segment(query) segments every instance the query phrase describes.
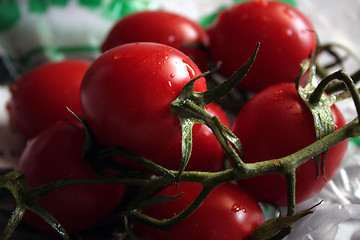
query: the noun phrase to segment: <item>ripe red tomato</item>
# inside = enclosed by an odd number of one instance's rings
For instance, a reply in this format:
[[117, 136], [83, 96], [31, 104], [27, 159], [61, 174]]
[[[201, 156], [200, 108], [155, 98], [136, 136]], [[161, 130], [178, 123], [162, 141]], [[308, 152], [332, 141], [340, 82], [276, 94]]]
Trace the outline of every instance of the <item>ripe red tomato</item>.
[[203, 71], [208, 70], [208, 57], [206, 52], [202, 48], [185, 46], [188, 44], [198, 44], [207, 47], [208, 45], [208, 37], [206, 31], [198, 24], [194, 21], [178, 14], [161, 10], [155, 11], [143, 11], [134, 13], [126, 16], [118, 21], [113, 27], [107, 36], [101, 47], [102, 53], [118, 45], [135, 42], [151, 42], [160, 43], [171, 46], [183, 52], [191, 58]]
[[[153, 160], [166, 159], [180, 162], [180, 159], [174, 159], [181, 151], [181, 139], [180, 122], [177, 116], [171, 113], [170, 106], [173, 100], [177, 98], [182, 88], [188, 81], [201, 74], [199, 68], [192, 62], [190, 58], [181, 52], [169, 46], [155, 43], [130, 43], [113, 48], [107, 51], [94, 61], [84, 77], [80, 92], [81, 104], [87, 122], [101, 144], [108, 146], [119, 146], [138, 155], [146, 157]], [[203, 78], [195, 82], [195, 91], [206, 91], [206, 80]]]
[[[186, 165], [186, 170], [191, 171], [208, 171], [213, 172], [222, 170], [224, 166], [224, 159], [225, 155], [223, 150], [220, 144], [210, 128], [206, 125], [202, 125], [198, 133], [193, 140], [193, 147], [191, 157], [187, 166]], [[217, 116], [220, 120], [226, 127], [230, 128], [230, 123], [225, 111], [219, 106], [213, 103], [206, 106], [206, 110], [213, 116]], [[176, 171], [179, 167], [178, 165]]]
[[46, 63], [34, 69], [20, 78], [10, 87], [11, 97], [7, 106], [10, 117], [10, 122], [21, 134], [27, 138], [33, 137], [42, 130], [50, 126], [59, 120], [73, 115], [65, 108], [68, 107], [75, 113], [80, 116], [82, 115], [79, 98], [80, 85], [83, 77], [87, 69], [90, 65], [90, 62], [83, 60], [63, 60], [65, 61]]
[[[96, 178], [97, 176], [82, 159], [82, 147], [85, 137], [84, 127], [79, 122], [59, 122], [43, 131], [35, 137], [29, 140], [27, 145], [15, 169], [25, 174], [27, 185], [31, 188], [69, 177], [71, 179]], [[54, 216], [70, 234], [78, 232], [94, 225], [112, 211], [119, 203], [123, 196], [124, 188], [124, 184], [112, 184], [87, 184], [64, 187], [51, 192], [39, 199], [39, 204], [53, 214]], [[45, 232], [56, 233], [41, 218], [33, 213], [28, 211], [24, 216], [24, 221], [34, 228]]]
[[[244, 162], [258, 162], [287, 156], [315, 142], [316, 136], [313, 117], [310, 111], [298, 94], [293, 83], [282, 83], [270, 87], [256, 94], [242, 109], [235, 120], [232, 130], [239, 138], [243, 146], [244, 158]], [[264, 201], [270, 201], [282, 206], [287, 204], [286, 183], [285, 178], [278, 174], [268, 174], [257, 177], [239, 180], [239, 184], [258, 199]], [[308, 199], [316, 194], [327, 184], [321, 176], [316, 178], [317, 172], [314, 159], [311, 159], [296, 170], [296, 200], [298, 203]], [[347, 147], [347, 141], [344, 141], [329, 149], [325, 163], [325, 175], [327, 180], [331, 179], [338, 169], [344, 157]], [[334, 115], [335, 126], [335, 130], [345, 125], [345, 121], [341, 113], [334, 104], [331, 109]]]
[[[198, 125], [199, 129], [198, 132], [194, 133], [193, 142], [193, 146], [191, 156], [185, 170], [190, 171], [203, 171], [214, 172], [222, 170], [224, 166], [224, 159], [225, 155], [224, 151], [212, 131], [208, 126], [204, 125]], [[206, 106], [206, 110], [212, 115], [216, 115], [220, 120], [226, 127], [230, 128], [230, 123], [225, 111], [219, 106], [213, 103]], [[181, 162], [179, 161], [173, 161], [170, 159], [164, 158], [166, 159], [157, 160], [156, 163], [168, 169], [175, 170], [179, 170]], [[146, 171], [147, 170], [136, 163], [130, 162], [124, 158], [120, 157], [115, 157], [116, 161], [120, 162], [122, 164]], [[175, 159], [181, 159], [180, 155]]]
[[[143, 240], [166, 240], [171, 239], [175, 240], [194, 239], [208, 239], [235, 240], [247, 239], [254, 229], [264, 222], [264, 217], [261, 209], [256, 201], [248, 194], [238, 186], [230, 183], [224, 183], [214, 189], [203, 203], [194, 213], [178, 224], [174, 226], [167, 231], [163, 231], [140, 223], [135, 223], [135, 234]], [[187, 182], [181, 182], [178, 186], [172, 185], [162, 191], [157, 195], [171, 195], [175, 196], [183, 193], [177, 200], [145, 208], [143, 212], [148, 215], [160, 219], [170, 218], [178, 214], [195, 199], [202, 189], [201, 183]]]
[[248, 91], [257, 92], [271, 85], [282, 82], [293, 82], [300, 69], [300, 63], [310, 55], [316, 49], [316, 36], [312, 24], [303, 14], [293, 7], [285, 3], [277, 1], [258, 0], [238, 4], [220, 13], [217, 20], [209, 27], [208, 31], [210, 42], [210, 54], [213, 60], [222, 62], [220, 70], [226, 77], [229, 77], [245, 63], [251, 55], [257, 43], [260, 42], [260, 47], [255, 61], [247, 75], [239, 84], [239, 88]]

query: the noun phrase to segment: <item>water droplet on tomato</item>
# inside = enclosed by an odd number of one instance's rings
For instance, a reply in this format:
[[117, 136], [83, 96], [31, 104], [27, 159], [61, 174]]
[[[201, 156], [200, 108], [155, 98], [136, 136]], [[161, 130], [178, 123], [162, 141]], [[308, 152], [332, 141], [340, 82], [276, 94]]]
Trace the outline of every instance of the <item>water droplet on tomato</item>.
[[187, 63], [183, 60], [182, 62], [185, 64], [190, 77], [192, 80], [195, 76], [195, 70]]
[[275, 100], [280, 100], [282, 97], [282, 91], [281, 90], [279, 91], [275, 91], [273, 94], [272, 99]]
[[232, 205], [231, 210], [231, 211], [235, 213], [242, 212], [246, 213], [248, 211], [240, 205], [236, 203]]
[[171, 73], [170, 76], [172, 78], [176, 77], [175, 76], [175, 74]]
[[114, 55], [113, 59], [116, 60], [118, 60], [122, 58], [130, 58], [135, 56], [135, 54], [128, 54], [124, 55], [120, 54], [115, 54], [117, 55]]
[[121, 58], [122, 56], [118, 54], [114, 56], [115, 61], [116, 60]]
[[172, 81], [168, 81], [166, 85], [166, 88], [168, 92], [173, 93], [174, 93], [174, 91], [172, 87]]

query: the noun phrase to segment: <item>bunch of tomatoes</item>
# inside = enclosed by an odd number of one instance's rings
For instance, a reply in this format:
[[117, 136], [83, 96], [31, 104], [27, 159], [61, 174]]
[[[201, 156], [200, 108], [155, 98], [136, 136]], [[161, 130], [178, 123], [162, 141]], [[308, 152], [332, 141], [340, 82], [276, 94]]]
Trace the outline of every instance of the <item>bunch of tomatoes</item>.
[[[195, 78], [194, 92], [206, 92], [210, 87], [208, 76], [200, 75], [221, 62], [218, 74], [226, 79], [232, 76], [250, 57], [257, 43], [260, 47], [255, 60], [245, 77], [236, 87], [235, 91], [248, 93], [251, 97], [238, 112], [228, 112], [219, 102], [212, 102], [205, 107], [208, 113], [216, 117], [239, 138], [242, 145], [241, 159], [248, 164], [287, 156], [315, 142], [316, 136], [313, 117], [309, 109], [296, 90], [294, 80], [298, 75], [302, 61], [313, 54], [317, 46], [316, 31], [309, 20], [295, 8], [282, 2], [258, 0], [234, 5], [220, 13], [215, 22], [205, 29], [192, 20], [168, 11], [142, 11], [124, 17], [115, 24], [101, 46], [101, 55], [93, 61], [72, 59], [44, 64], [22, 76], [10, 88], [12, 94], [8, 104], [11, 125], [28, 140], [27, 144], [14, 170], [24, 174], [28, 188], [34, 188], [62, 179], [94, 179], [100, 176], [110, 177], [119, 175], [118, 170], [108, 169], [97, 171], [86, 163], [83, 148], [90, 131], [98, 149], [110, 148], [117, 146], [167, 169], [176, 171], [180, 168], [182, 155], [182, 128], [180, 120], [171, 110], [171, 104], [179, 95], [185, 85]], [[259, 202], [270, 202], [279, 206], [285, 206], [287, 202], [286, 178], [279, 174], [269, 174], [261, 176], [223, 183], [216, 187], [194, 213], [166, 231], [138, 222], [132, 226], [132, 233], [141, 239], [248, 239], [253, 231], [265, 221]], [[55, 217], [69, 234], [76, 234], [92, 227], [117, 209], [137, 191], [131, 184], [104, 182], [63, 187], [50, 192], [39, 199], [38, 204]], [[218, 140], [206, 124], [195, 123], [192, 129], [192, 153], [184, 171], [217, 172], [227, 169], [227, 157]], [[178, 196], [172, 200], [149, 206], [142, 206], [142, 212], [159, 220], [168, 219], [181, 213], [201, 193], [201, 182], [178, 182], [158, 191], [157, 196]], [[326, 183], [322, 177], [318, 177], [318, 163], [312, 158], [296, 170], [296, 202], [305, 201], [319, 192]], [[325, 165], [325, 179], [330, 180], [341, 164], [347, 148], [345, 140], [328, 150]], [[119, 174], [134, 171], [142, 171], [144, 178], [155, 173], [143, 166], [121, 155], [103, 161], [113, 161], [123, 167]], [[32, 227], [45, 232], [55, 233], [51, 226], [34, 212], [26, 211], [23, 220]], [[341, 112], [333, 104], [332, 109], [336, 130], [346, 124]]]

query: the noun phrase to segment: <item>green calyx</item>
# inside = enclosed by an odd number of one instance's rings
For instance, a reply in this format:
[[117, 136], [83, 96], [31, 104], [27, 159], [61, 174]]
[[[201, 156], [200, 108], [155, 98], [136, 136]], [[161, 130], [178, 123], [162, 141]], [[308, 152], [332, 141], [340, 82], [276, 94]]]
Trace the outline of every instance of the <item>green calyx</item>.
[[194, 87], [195, 81], [203, 77], [208, 75], [217, 70], [217, 68], [198, 76], [185, 85], [182, 90], [177, 99], [172, 102], [171, 109], [172, 112], [179, 117], [182, 127], [182, 155], [181, 166], [178, 175], [178, 179], [180, 179], [182, 173], [185, 169], [191, 155], [192, 143], [192, 129], [195, 123], [199, 123], [206, 124], [213, 132], [227, 154], [231, 156], [235, 165], [241, 165], [243, 161], [239, 161], [236, 152], [232, 146], [235, 146], [236, 150], [241, 153], [242, 149], [239, 139], [228, 129], [222, 124], [216, 116], [212, 116], [205, 110], [205, 106], [224, 96], [233, 88], [237, 85], [246, 74], [255, 60], [256, 55], [260, 45], [258, 43], [253, 54], [245, 64], [236, 73], [223, 83], [205, 92], [195, 92]]
[[[331, 107], [335, 102], [335, 97], [330, 95], [326, 95], [321, 92], [315, 90], [317, 86], [316, 82], [315, 73], [316, 69], [314, 64], [310, 64], [310, 71], [309, 78], [304, 88], [300, 87], [298, 83], [296, 84], [298, 93], [308, 107], [313, 117], [316, 136], [316, 140], [318, 140], [329, 134], [335, 130], [335, 126], [334, 117], [332, 112]], [[314, 157], [317, 171], [317, 176], [322, 175], [325, 180], [325, 161], [327, 150], [321, 154]], [[300, 74], [304, 73], [308, 65], [306, 61], [302, 66], [303, 69]], [[300, 76], [296, 79], [299, 80]]]

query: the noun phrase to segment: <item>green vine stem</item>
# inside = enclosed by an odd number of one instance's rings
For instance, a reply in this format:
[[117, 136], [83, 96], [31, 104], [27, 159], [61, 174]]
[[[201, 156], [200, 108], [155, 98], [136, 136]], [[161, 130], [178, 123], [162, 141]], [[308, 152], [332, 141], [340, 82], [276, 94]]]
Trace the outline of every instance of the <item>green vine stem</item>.
[[360, 116], [360, 96], [359, 91], [358, 91], [354, 82], [350, 76], [342, 70], [339, 70], [325, 77], [318, 85], [318, 86], [310, 97], [309, 100], [310, 103], [314, 103], [318, 102], [326, 88], [330, 82], [336, 79], [340, 80], [344, 82], [353, 99], [355, 105], [356, 111], [358, 116]]
[[[349, 56], [355, 61], [358, 66], [360, 65], [360, 57], [355, 54], [352, 50], [345, 46], [341, 44], [337, 43], [329, 43], [323, 45], [319, 47], [319, 53], [327, 52], [328, 53], [333, 57], [334, 57], [335, 61], [327, 66], [323, 66], [319, 64], [316, 65], [316, 71], [317, 75], [321, 78], [324, 78], [329, 75], [328, 70], [328, 69], [336, 66], [340, 66], [340, 68], [343, 68], [343, 63], [345, 59], [346, 61], [348, 56]], [[342, 91], [347, 88], [340, 82], [333, 82], [327, 87], [326, 92], [329, 94], [340, 91]], [[352, 74], [351, 73], [351, 77], [354, 81], [356, 84], [360, 79], [360, 70], [359, 70]], [[347, 55], [344, 57], [340, 57], [339, 53], [335, 50], [335, 48], [344, 51]]]
[[[189, 157], [188, 153], [183, 159], [183, 166], [178, 171], [170, 170], [156, 164], [148, 159], [138, 156], [119, 147], [105, 148], [99, 146], [88, 128], [88, 138], [84, 145], [84, 157], [89, 165], [94, 164], [93, 169], [101, 164], [104, 169], [109, 168], [118, 170], [118, 174], [113, 176], [104, 176], [100, 174], [98, 178], [88, 179], [64, 179], [34, 188], [28, 189], [22, 174], [15, 171], [0, 177], [0, 187], [10, 189], [17, 202], [17, 208], [10, 219], [1, 239], [8, 239], [21, 219], [25, 210], [39, 212], [41, 216], [52, 220], [48, 223], [58, 224], [58, 232], [65, 239], [70, 239], [65, 230], [54, 220], [49, 217], [47, 212], [39, 211], [38, 199], [48, 193], [62, 187], [80, 184], [115, 183], [132, 185], [139, 188], [139, 193], [124, 210], [123, 215], [128, 227], [128, 220], [139, 221], [163, 229], [167, 229], [180, 222], [197, 209], [215, 187], [223, 183], [244, 178], [248, 178], [271, 173], [277, 173], [283, 175], [287, 180], [288, 202], [288, 209], [287, 216], [266, 223], [258, 228], [255, 232], [262, 232], [262, 229], [268, 228], [272, 229], [266, 238], [253, 236], [253, 239], [272, 239], [285, 236], [290, 232], [294, 221], [311, 211], [296, 213], [295, 204], [295, 172], [296, 168], [341, 142], [349, 138], [355, 138], [360, 136], [360, 125], [358, 119], [360, 115], [360, 96], [351, 77], [342, 71], [338, 71], [324, 78], [310, 95], [309, 102], [314, 103], [318, 102], [329, 83], [335, 79], [339, 79], [345, 83], [354, 101], [358, 117], [341, 128], [326, 135], [316, 141], [312, 144], [288, 156], [256, 163], [244, 163], [241, 158], [242, 153], [241, 144], [238, 138], [215, 117], [210, 114], [203, 108], [208, 104], [222, 97], [229, 91], [245, 76], [255, 59], [259, 46], [258, 44], [253, 54], [240, 70], [227, 81], [216, 87], [205, 92], [199, 93], [193, 91], [193, 86], [198, 77], [185, 86], [178, 99], [173, 102], [171, 111], [181, 119], [189, 119], [197, 123], [205, 124], [210, 127], [222, 146], [224, 150], [235, 166], [218, 172], [209, 172], [187, 171], [183, 170]], [[158, 220], [146, 215], [141, 212], [143, 207], [159, 203], [159, 199], [154, 195], [165, 187], [180, 181], [197, 182], [202, 183], [203, 189], [194, 201], [179, 214], [169, 219]], [[121, 156], [131, 160], [147, 168], [149, 172], [139, 172], [130, 170], [113, 160], [112, 156]], [[161, 200], [171, 200], [175, 197], [168, 196]], [[192, 128], [192, 124], [188, 125]]]
[[[210, 173], [206, 172], [186, 171], [183, 172], [181, 181], [202, 182], [204, 189], [194, 202], [182, 213], [176, 216], [171, 220], [164, 220], [160, 221], [152, 219], [148, 216], [144, 215], [138, 210], [130, 211], [126, 213], [130, 218], [144, 222], [151, 225], [166, 229], [179, 222], [196, 209], [206, 197], [211, 189], [222, 183], [237, 179], [251, 177], [272, 173], [278, 173], [284, 175], [288, 174], [289, 169], [294, 169], [306, 162], [308, 160], [344, 140], [351, 137], [356, 137], [360, 136], [360, 126], [357, 118], [345, 126], [293, 154], [282, 158], [270, 160], [258, 163], [245, 164], [245, 168], [240, 170], [236, 167], [218, 172]], [[62, 187], [79, 184], [89, 184], [111, 182], [115, 183], [132, 184], [143, 187], [142, 191], [150, 193], [142, 196], [148, 196], [154, 194], [154, 187], [159, 189], [176, 182], [176, 178], [165, 178], [162, 176], [153, 177], [149, 179], [143, 179], [125, 178], [120, 176], [102, 177], [91, 179], [65, 179], [57, 181], [32, 189], [23, 192], [22, 196], [31, 196], [36, 195], [40, 197], [48, 192]], [[15, 188], [13, 180], [11, 186], [7, 184], [0, 184], [0, 187], [13, 189]], [[5, 176], [0, 176], [0, 183], [2, 183]], [[177, 171], [169, 171], [176, 175]], [[13, 190], [14, 194], [17, 192]]]
[[247, 178], [272, 173], [278, 173], [288, 177], [288, 181], [292, 184], [288, 186], [289, 198], [288, 215], [293, 215], [295, 212], [295, 206], [294, 202], [295, 196], [294, 188], [295, 180], [293, 170], [306, 162], [310, 159], [337, 144], [351, 137], [356, 137], [360, 135], [360, 126], [357, 118], [351, 122], [310, 145], [288, 156], [282, 158], [270, 160], [262, 162], [245, 164], [246, 167], [240, 171], [238, 168], [233, 168], [214, 173], [192, 172], [185, 171], [182, 176], [182, 181], [202, 182], [204, 187], [202, 192], [191, 205], [178, 215], [171, 219], [157, 220], [145, 215], [138, 211], [130, 212], [129, 215], [134, 219], [153, 226], [159, 227], [163, 229], [167, 229], [175, 224], [180, 222], [184, 217], [194, 211], [207, 195], [209, 190], [222, 183], [242, 178]]
[[[319, 51], [320, 53], [325, 52], [329, 53], [330, 55], [334, 57], [335, 61], [334, 62], [327, 65], [328, 66], [323, 66], [317, 65], [318, 72], [317, 72], [322, 78], [328, 75], [327, 70], [328, 69], [335, 66], [340, 65], [341, 65], [348, 55], [349, 56], [359, 65], [360, 65], [360, 59], [351, 49], [344, 45], [339, 43], [326, 43], [328, 44], [324, 44], [319, 47]], [[347, 55], [345, 58], [339, 56], [339, 54], [333, 49], [336, 48], [343, 50]]]

